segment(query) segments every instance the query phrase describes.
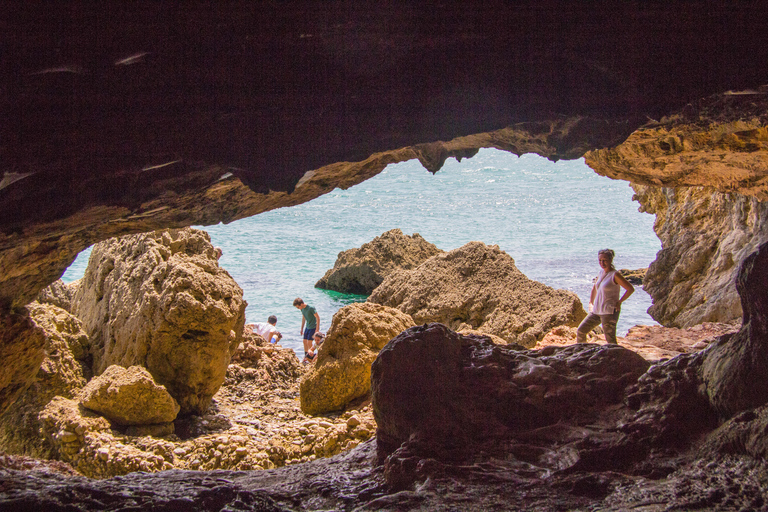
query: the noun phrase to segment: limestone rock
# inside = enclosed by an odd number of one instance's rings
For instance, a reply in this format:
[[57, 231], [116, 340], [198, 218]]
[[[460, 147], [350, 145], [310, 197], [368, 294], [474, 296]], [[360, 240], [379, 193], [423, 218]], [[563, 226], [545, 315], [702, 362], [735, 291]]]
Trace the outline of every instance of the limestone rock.
[[38, 414], [55, 395], [71, 399], [86, 383], [86, 379], [90, 376], [88, 367], [81, 361], [87, 356], [88, 342], [87, 337], [81, 327], [80, 321], [62, 309], [53, 305], [34, 302], [28, 306], [31, 319], [43, 332], [45, 340], [44, 351], [45, 355], [33, 383], [16, 402], [0, 415], [0, 447], [7, 453], [15, 453], [45, 457], [49, 455], [39, 432]]
[[634, 131], [626, 140], [616, 146], [588, 151], [584, 161], [599, 174], [615, 179], [621, 179], [643, 185], [680, 188], [711, 186], [723, 193], [734, 191], [762, 200], [768, 199], [767, 159], [768, 151], [768, 99], [764, 93], [749, 95], [718, 94], [689, 103], [682, 111], [671, 113], [658, 122], [652, 121]]
[[470, 242], [460, 248], [432, 257], [416, 269], [409, 271], [394, 271], [374, 292], [367, 301], [397, 308], [411, 316], [417, 324], [440, 322], [457, 331], [471, 329], [500, 337], [509, 342], [531, 347], [551, 329], [559, 325], [576, 326], [586, 315], [576, 293], [551, 288], [543, 284], [529, 279], [517, 269], [512, 258], [495, 246], [488, 246], [480, 242]]
[[634, 185], [635, 197], [641, 204], [641, 210], [656, 215], [654, 229], [662, 243], [662, 249], [649, 267], [644, 282], [644, 288], [653, 298], [653, 304], [647, 312], [662, 325], [673, 327], [688, 327], [705, 322], [733, 322], [741, 318], [742, 312], [735, 284], [740, 262], [768, 238], [768, 204], [738, 193], [722, 193], [706, 188], [673, 189]]
[[156, 384], [147, 370], [139, 366], [133, 366], [126, 368], [113, 364], [86, 385], [79, 396], [80, 402], [83, 406], [104, 416], [116, 425], [147, 425], [172, 422], [179, 411], [179, 406], [165, 388]]
[[725, 417], [729, 417], [738, 412], [768, 404], [768, 336], [768, 243], [763, 243], [757, 251], [746, 258], [740, 266], [736, 287], [741, 299], [742, 308], [744, 313], [740, 330], [735, 334], [723, 336], [706, 350], [702, 371], [702, 378], [706, 386], [706, 392], [713, 406]]
[[314, 368], [301, 380], [301, 410], [307, 414], [318, 414], [341, 409], [353, 400], [367, 395], [370, 390], [370, 366], [381, 349], [392, 339], [404, 330], [414, 325], [412, 318], [396, 309], [371, 303], [355, 303], [340, 309], [334, 316], [325, 341], [318, 353]]
[[0, 312], [0, 359], [3, 363], [3, 370], [0, 374], [0, 411], [6, 410], [34, 381], [44, 357], [45, 336], [44, 329], [37, 325], [24, 308], [22, 313]]
[[627, 269], [620, 269], [619, 271], [625, 279], [633, 285], [642, 286], [644, 277], [647, 272], [647, 268], [645, 269], [637, 269], [633, 270]]
[[318, 288], [333, 290], [344, 293], [368, 295], [395, 269], [411, 270], [429, 258], [443, 251], [425, 240], [417, 232], [410, 236], [404, 235], [400, 229], [391, 229], [358, 248], [340, 252], [333, 267], [314, 286]]
[[71, 312], [71, 303], [73, 295], [77, 288], [77, 283], [73, 283], [70, 285], [65, 284], [60, 278], [47, 287], [40, 291], [37, 298], [37, 301], [42, 304], [52, 304], [68, 312]]
[[75, 401], [56, 396], [40, 414], [40, 419], [42, 431], [54, 454], [61, 460], [69, 463], [83, 475], [93, 478], [104, 478], [139, 471], [153, 472], [170, 469], [172, 465], [161, 455], [139, 449], [124, 442], [125, 438], [115, 437], [107, 419], [83, 408]]
[[181, 407], [181, 414], [204, 411], [224, 379], [231, 354], [238, 344], [243, 331], [245, 305], [241, 289], [223, 268], [219, 267], [208, 234], [202, 231], [186, 228], [118, 238], [94, 246], [88, 267], [73, 301], [73, 311], [82, 320], [91, 341], [94, 373], [99, 374], [114, 363], [125, 367], [136, 365], [145, 367], [157, 383], [165, 386]]
[[304, 374], [306, 369], [301, 363], [292, 349], [283, 348], [278, 344], [269, 343], [260, 336], [247, 330], [243, 334], [242, 342], [233, 355], [228, 370], [228, 375], [242, 374], [251, 379], [258, 381], [261, 389], [289, 388], [297, 382]]
[[407, 329], [386, 345], [372, 365], [371, 389], [379, 448], [389, 454], [408, 440], [419, 445], [420, 453], [431, 453], [442, 460], [465, 457], [481, 449], [489, 453], [517, 435], [557, 424], [594, 419], [611, 406], [622, 403], [626, 388], [637, 381], [650, 365], [637, 354], [617, 346], [586, 344], [577, 344], [566, 347], [548, 347], [540, 351], [516, 350], [475, 337], [459, 335], [441, 324], [434, 323]]

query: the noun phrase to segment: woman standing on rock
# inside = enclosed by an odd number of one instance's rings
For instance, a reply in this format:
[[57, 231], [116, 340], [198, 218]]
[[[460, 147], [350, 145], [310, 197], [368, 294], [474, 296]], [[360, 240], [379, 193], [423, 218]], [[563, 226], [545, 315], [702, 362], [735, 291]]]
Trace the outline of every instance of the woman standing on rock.
[[[589, 313], [578, 327], [576, 341], [583, 344], [586, 340], [586, 335], [598, 325], [601, 324], [608, 344], [617, 344], [616, 335], [616, 327], [620, 312], [621, 303], [625, 301], [634, 291], [634, 287], [614, 268], [613, 261], [615, 253], [610, 249], [603, 249], [598, 252], [598, 261], [602, 270], [595, 279], [591, 292], [589, 304]], [[619, 297], [621, 288], [625, 290], [624, 296]]]

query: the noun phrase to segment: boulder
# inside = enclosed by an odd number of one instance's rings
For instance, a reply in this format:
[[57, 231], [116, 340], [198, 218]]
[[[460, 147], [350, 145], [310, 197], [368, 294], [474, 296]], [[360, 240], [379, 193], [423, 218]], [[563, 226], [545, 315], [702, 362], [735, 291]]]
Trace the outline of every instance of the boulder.
[[284, 348], [277, 344], [273, 344], [266, 341], [259, 335], [246, 330], [241, 343], [233, 355], [228, 370], [228, 375], [237, 376], [241, 374], [258, 382], [261, 389], [288, 389], [298, 381], [305, 372], [305, 368], [301, 363], [292, 349]]
[[531, 347], [550, 330], [559, 325], [576, 326], [586, 315], [577, 294], [564, 290], [557, 290], [529, 279], [517, 269], [512, 258], [496, 246], [488, 246], [481, 242], [471, 242], [459, 248], [433, 257], [414, 270], [399, 270], [390, 274], [368, 299], [368, 301], [396, 308], [410, 315], [417, 324], [440, 322], [457, 331], [468, 329], [501, 337], [508, 342]]
[[517, 350], [474, 336], [462, 336], [441, 324], [433, 323], [405, 330], [382, 349], [371, 368], [371, 392], [379, 449], [390, 454], [408, 440], [418, 445], [419, 453], [444, 460], [474, 456], [481, 450], [489, 454], [522, 433], [560, 424], [585, 424], [595, 420], [604, 411], [622, 402], [626, 391], [651, 365], [633, 352], [617, 346], [588, 344], [577, 344], [565, 347], [548, 347], [540, 351]]
[[416, 232], [410, 236], [404, 235], [400, 229], [392, 229], [357, 248], [344, 251], [339, 254], [333, 268], [328, 271], [314, 286], [318, 288], [333, 290], [344, 293], [368, 295], [395, 269], [403, 269], [407, 270], [415, 268], [432, 256], [443, 252], [434, 245], [428, 242]]
[[139, 366], [125, 368], [113, 364], [101, 374], [90, 381], [83, 389], [78, 399], [83, 406], [104, 416], [115, 425], [148, 425], [172, 422], [179, 412], [179, 406], [165, 388], [156, 384], [147, 370]]
[[87, 357], [88, 340], [79, 320], [64, 310], [54, 305], [34, 302], [27, 306], [32, 320], [42, 331], [44, 338], [44, 358], [33, 382], [20, 398], [0, 415], [0, 447], [4, 452], [44, 457], [50, 454], [39, 433], [38, 415], [54, 396], [73, 398], [86, 383], [89, 376], [89, 369], [82, 361]]
[[125, 367], [139, 365], [146, 368], [158, 384], [164, 385], [179, 404], [183, 414], [203, 412], [224, 379], [232, 352], [238, 344], [243, 332], [245, 303], [241, 289], [226, 271], [220, 267], [208, 234], [203, 231], [187, 228], [127, 236], [103, 242], [94, 246], [86, 272], [72, 301], [74, 313], [82, 320], [91, 341], [94, 373], [99, 375], [108, 367], [115, 364]]
[[355, 303], [340, 309], [333, 317], [326, 339], [318, 353], [314, 368], [302, 379], [300, 387], [301, 408], [305, 414], [318, 414], [342, 409], [353, 400], [366, 396], [370, 390], [370, 366], [381, 349], [392, 339], [404, 330], [414, 325], [412, 318], [396, 309], [371, 303]]

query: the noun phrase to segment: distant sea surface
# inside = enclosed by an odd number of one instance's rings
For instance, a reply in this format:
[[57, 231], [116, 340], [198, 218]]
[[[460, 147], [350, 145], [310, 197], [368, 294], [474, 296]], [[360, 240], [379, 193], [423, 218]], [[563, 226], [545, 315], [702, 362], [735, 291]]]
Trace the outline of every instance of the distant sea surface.
[[[633, 192], [628, 183], [599, 176], [581, 160], [551, 162], [535, 155], [516, 156], [502, 151], [486, 149], [461, 162], [451, 159], [433, 176], [415, 160], [389, 166], [377, 176], [347, 190], [337, 190], [302, 205], [279, 209], [231, 223], [197, 228], [208, 230], [213, 244], [224, 249], [219, 262], [245, 291], [247, 322], [264, 322], [271, 313], [278, 317], [277, 328], [285, 335], [281, 343], [301, 354], [300, 313], [291, 303], [298, 296], [318, 310], [321, 331], [328, 331], [333, 314], [346, 304], [365, 300], [365, 296], [343, 294], [314, 288], [314, 284], [333, 265], [339, 252], [358, 247], [390, 229], [399, 228], [407, 235], [417, 233], [443, 250], [451, 250], [474, 240], [497, 246], [514, 258], [517, 267], [529, 278], [577, 293], [586, 309], [593, 277], [598, 273], [597, 250], [604, 248], [614, 248], [616, 268], [645, 269], [654, 259], [661, 244], [652, 229], [654, 216], [638, 212], [638, 203], [632, 201]], [[639, 286], [636, 292], [623, 306], [618, 328], [621, 336], [633, 325], [656, 325], [646, 312], [652, 300]], [[90, 250], [81, 253], [62, 278], [67, 283], [83, 276]]]

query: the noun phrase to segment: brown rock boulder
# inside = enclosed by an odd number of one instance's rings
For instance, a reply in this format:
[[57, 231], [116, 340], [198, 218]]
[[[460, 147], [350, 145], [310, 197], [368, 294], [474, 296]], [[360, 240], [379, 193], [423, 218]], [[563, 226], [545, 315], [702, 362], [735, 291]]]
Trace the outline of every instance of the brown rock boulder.
[[32, 320], [43, 332], [45, 341], [44, 350], [45, 355], [33, 382], [20, 398], [0, 415], [0, 448], [7, 453], [13, 453], [44, 457], [49, 455], [47, 448], [44, 444], [39, 431], [38, 415], [54, 396], [73, 398], [86, 383], [90, 370], [81, 362], [87, 356], [88, 340], [79, 320], [60, 308], [52, 305], [34, 302], [27, 306]]
[[400, 229], [392, 229], [357, 248], [341, 252], [338, 256], [333, 268], [328, 271], [314, 286], [318, 288], [333, 290], [345, 293], [368, 295], [393, 271], [397, 269], [409, 270], [415, 268], [432, 256], [443, 252], [434, 245], [428, 242], [416, 232], [410, 236], [404, 235]]
[[464, 458], [481, 448], [488, 452], [522, 433], [563, 423], [578, 424], [593, 421], [607, 408], [622, 402], [626, 388], [636, 381], [651, 365], [638, 355], [618, 346], [586, 344], [547, 348], [539, 351], [513, 349], [476, 336], [462, 336], [439, 323], [409, 328], [384, 347], [371, 367], [371, 392], [380, 451], [390, 453], [409, 440], [418, 445], [420, 453], [443, 459]]
[[462, 247], [431, 258], [414, 270], [393, 272], [371, 295], [367, 301], [397, 308], [410, 315], [417, 324], [440, 322], [457, 331], [468, 329], [498, 336], [509, 342], [531, 347], [551, 329], [560, 325], [576, 326], [586, 315], [576, 294], [565, 290], [557, 290], [529, 279], [517, 269], [512, 258], [496, 246], [488, 246], [480, 242], [470, 242]]
[[173, 422], [179, 411], [179, 406], [165, 388], [156, 384], [147, 370], [139, 366], [127, 368], [112, 364], [102, 374], [90, 381], [83, 389], [79, 396], [80, 403], [86, 408], [96, 412], [108, 419], [115, 425], [148, 425]]
[[219, 267], [209, 236], [203, 231], [186, 228], [122, 237], [94, 245], [88, 267], [73, 300], [73, 311], [82, 320], [91, 341], [94, 373], [99, 375], [109, 366], [115, 364], [125, 367], [139, 365], [146, 368], [157, 383], [165, 386], [181, 407], [181, 413], [203, 412], [224, 379], [232, 352], [238, 344], [243, 331], [245, 303], [242, 297], [242, 290], [226, 271]]
[[342, 409], [345, 405], [358, 398], [366, 396], [370, 390], [370, 367], [380, 350], [392, 339], [406, 329], [414, 325], [412, 318], [396, 309], [370, 303], [355, 303], [344, 307], [335, 314], [326, 339], [318, 353], [314, 368], [302, 379], [300, 387], [301, 407], [305, 414], [318, 414]]

